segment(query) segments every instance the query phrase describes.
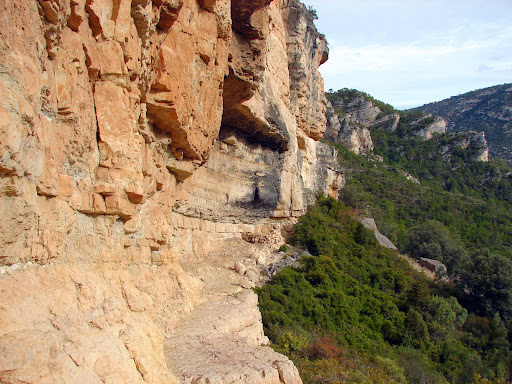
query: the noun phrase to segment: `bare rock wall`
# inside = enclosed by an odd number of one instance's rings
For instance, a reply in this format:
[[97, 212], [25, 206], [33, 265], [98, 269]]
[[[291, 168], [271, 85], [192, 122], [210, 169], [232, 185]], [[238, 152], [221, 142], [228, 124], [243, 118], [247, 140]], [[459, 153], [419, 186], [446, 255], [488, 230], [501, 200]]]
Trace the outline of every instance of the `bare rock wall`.
[[[327, 58], [325, 41], [302, 13], [306, 8], [295, 0], [256, 1], [200, 0], [0, 0], [0, 212], [0, 290], [4, 299], [0, 311], [0, 381], [8, 383], [84, 382], [171, 383], [179, 380], [164, 360], [164, 339], [176, 334], [182, 316], [204, 301], [204, 277], [192, 277], [181, 268], [182, 263], [204, 262], [213, 249], [221, 248], [226, 239], [280, 233], [312, 202], [318, 190], [335, 195], [344, 181], [332, 150], [318, 141], [325, 130], [323, 82], [316, 68]], [[289, 367], [286, 374], [271, 374], [288, 384], [301, 381]]]

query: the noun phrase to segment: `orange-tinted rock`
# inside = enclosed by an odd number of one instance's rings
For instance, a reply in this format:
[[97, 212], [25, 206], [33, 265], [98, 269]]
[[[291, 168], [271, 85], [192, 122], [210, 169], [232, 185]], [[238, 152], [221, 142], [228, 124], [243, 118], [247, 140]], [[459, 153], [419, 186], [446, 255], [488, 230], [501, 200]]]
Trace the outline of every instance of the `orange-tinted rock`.
[[137, 185], [132, 185], [125, 188], [125, 191], [131, 203], [138, 204], [142, 202], [144, 198], [144, 192], [142, 187]]
[[89, 26], [94, 37], [98, 39], [110, 39], [114, 37], [116, 25], [116, 21], [120, 6], [121, 3], [126, 3], [126, 1], [116, 0], [87, 0], [85, 8], [87, 12], [89, 21]]
[[127, 75], [127, 69], [124, 62], [123, 52], [120, 45], [117, 41], [102, 41], [104, 42], [84, 44], [84, 46], [87, 58], [87, 65], [90, 79], [97, 79], [101, 78], [106, 80], [113, 79], [115, 80]]
[[[304, 211], [318, 188], [334, 194], [342, 180], [335, 166], [319, 167], [319, 159], [334, 155], [316, 142], [322, 130], [321, 80], [316, 68], [325, 58], [324, 47], [303, 46], [298, 34], [311, 24], [295, 26], [288, 15], [290, 6], [300, 9], [295, 0], [67, 0], [1, 1], [0, 85], [0, 290], [7, 299], [0, 311], [0, 373], [1, 382], [72, 382], [175, 383], [179, 368], [167, 366], [162, 340], [178, 328], [179, 320], [205, 298], [202, 285], [210, 283], [200, 265], [215, 268], [216, 259], [206, 257], [232, 237], [241, 241], [242, 233], [258, 233], [262, 244], [277, 245], [275, 225], [288, 224]], [[294, 366], [282, 356], [278, 367], [272, 365], [275, 353], [263, 348], [257, 354], [268, 362], [254, 365], [252, 376], [270, 383], [280, 378], [290, 384], [301, 383]], [[237, 330], [244, 338], [262, 330], [251, 303], [249, 328]], [[233, 276], [221, 269], [215, 283], [219, 298], [234, 287], [222, 285]], [[238, 288], [258, 279], [258, 270], [249, 267]], [[295, 103], [296, 89], [308, 96], [310, 103]], [[298, 73], [291, 67], [295, 59], [303, 65]], [[250, 355], [251, 345], [240, 349]], [[239, 365], [229, 369], [236, 375]]]
[[169, 133], [173, 147], [183, 149], [186, 158], [205, 160], [218, 134], [222, 112], [222, 85], [227, 68], [227, 44], [225, 40], [218, 37], [215, 14], [202, 11], [195, 1], [187, 1], [183, 6], [175, 26], [169, 33], [163, 44], [157, 60], [157, 65], [151, 89], [147, 97], [147, 116], [157, 129]]
[[254, 15], [256, 12], [269, 4], [272, 0], [240, 0], [232, 3], [233, 25], [233, 29], [244, 36], [249, 39], [257, 39], [262, 37], [262, 25], [255, 22]]

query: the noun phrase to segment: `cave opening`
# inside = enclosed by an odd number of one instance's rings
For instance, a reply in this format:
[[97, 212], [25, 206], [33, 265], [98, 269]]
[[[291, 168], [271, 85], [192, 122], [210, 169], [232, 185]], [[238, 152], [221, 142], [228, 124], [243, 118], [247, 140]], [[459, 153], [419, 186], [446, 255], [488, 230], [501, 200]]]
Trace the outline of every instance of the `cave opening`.
[[257, 203], [261, 202], [261, 200], [259, 194], [259, 189], [256, 185], [253, 198], [253, 203]]

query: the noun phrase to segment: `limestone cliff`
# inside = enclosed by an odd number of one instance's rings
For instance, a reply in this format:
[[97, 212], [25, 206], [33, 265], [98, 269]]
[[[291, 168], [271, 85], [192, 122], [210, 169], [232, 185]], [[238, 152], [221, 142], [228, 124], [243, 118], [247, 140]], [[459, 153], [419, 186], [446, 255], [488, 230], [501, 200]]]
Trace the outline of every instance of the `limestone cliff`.
[[446, 122], [443, 118], [427, 113], [420, 113], [404, 117], [404, 112], [400, 113], [391, 106], [375, 99], [366, 93], [353, 89], [345, 89], [327, 93], [329, 99], [326, 112], [327, 120], [327, 130], [324, 137], [330, 141], [339, 143], [355, 153], [360, 154], [371, 152], [374, 148], [370, 132], [371, 130], [382, 129], [396, 131], [400, 123], [404, 123], [408, 128], [409, 134], [421, 137], [425, 141], [433, 138], [435, 134], [446, 134]]
[[[442, 135], [446, 133], [446, 121], [442, 118], [438, 116], [434, 116], [431, 114], [425, 114], [418, 119], [409, 123], [410, 126], [414, 129], [419, 126], [425, 126], [418, 130], [414, 134], [420, 137], [424, 140], [429, 140], [433, 138], [435, 134]], [[425, 120], [429, 120], [426, 124], [422, 124]]]
[[[0, 381], [8, 383], [157, 383], [194, 382], [301, 383], [296, 370], [287, 359], [260, 345], [264, 340], [254, 300], [243, 292], [257, 281], [267, 243], [275, 245], [294, 219], [303, 212], [319, 190], [335, 196], [344, 179], [332, 149], [318, 141], [324, 134], [326, 101], [317, 67], [327, 59], [326, 41], [317, 32], [304, 6], [296, 0], [41, 0], [16, 1], [0, 0], [0, 208], [2, 212], [0, 250]], [[207, 365], [222, 362], [231, 369], [228, 375], [223, 368], [196, 370], [179, 363], [180, 348], [205, 350], [223, 339], [224, 350], [207, 352]], [[186, 323], [206, 318], [225, 304], [235, 309], [236, 321], [220, 316], [211, 329], [224, 331], [191, 335]], [[238, 258], [249, 266], [243, 276], [229, 268]], [[232, 254], [219, 256], [227, 241], [235, 241]], [[182, 346], [180, 331], [199, 343]]]
[[361, 154], [373, 151], [374, 147], [369, 128], [361, 123], [355, 116], [338, 109], [338, 114], [336, 110], [329, 101], [326, 113], [328, 126], [325, 136], [326, 139], [340, 144], [357, 154]]
[[512, 139], [510, 134], [512, 127], [512, 84], [508, 83], [469, 92], [440, 101], [432, 103], [413, 109], [415, 111], [422, 111], [432, 113], [443, 117], [447, 122], [448, 129], [452, 131], [460, 131], [469, 130], [479, 132], [484, 132], [488, 143], [491, 156], [500, 158], [512, 165]]
[[325, 136], [326, 139], [343, 145], [356, 154], [361, 154], [373, 151], [374, 147], [370, 133], [370, 130], [377, 127], [383, 127], [395, 130], [398, 123], [399, 116], [395, 114], [386, 114], [367, 97], [369, 96], [356, 90], [352, 90], [344, 89], [334, 93], [329, 93], [329, 99], [327, 109], [327, 130]]

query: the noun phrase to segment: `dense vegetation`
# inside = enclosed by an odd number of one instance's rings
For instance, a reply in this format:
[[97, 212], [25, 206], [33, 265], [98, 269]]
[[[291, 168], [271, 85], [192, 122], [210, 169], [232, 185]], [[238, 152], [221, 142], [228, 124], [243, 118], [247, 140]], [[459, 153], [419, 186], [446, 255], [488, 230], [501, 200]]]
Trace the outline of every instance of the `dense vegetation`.
[[[295, 247], [306, 248], [314, 256], [303, 258], [301, 267], [284, 269], [269, 284], [258, 290], [264, 324], [275, 348], [291, 357], [299, 368], [304, 383], [504, 383], [511, 375], [512, 307], [512, 187], [511, 170], [504, 161], [495, 160], [485, 163], [476, 160], [482, 149], [471, 137], [460, 134], [439, 135], [425, 142], [416, 136], [417, 132], [432, 123], [433, 118], [419, 111], [402, 113], [396, 132], [374, 128], [371, 132], [375, 147], [374, 155], [358, 156], [337, 144], [340, 162], [346, 170], [347, 182], [340, 194], [340, 201], [322, 197], [298, 222], [291, 242]], [[401, 252], [415, 259], [423, 257], [439, 260], [447, 266], [448, 276], [432, 282], [413, 270], [403, 257], [378, 245], [373, 235], [353, 218], [361, 215], [375, 218], [380, 230], [396, 244]], [[364, 93], [354, 90], [345, 89], [327, 94], [342, 109], [358, 97], [380, 103]], [[383, 113], [397, 113], [391, 106], [381, 103]]]
[[[348, 205], [376, 219], [382, 232], [394, 242], [402, 252], [416, 258], [425, 257], [442, 261], [448, 268], [448, 273], [455, 279], [465, 275], [466, 289], [461, 289], [458, 295], [460, 301], [474, 313], [491, 317], [498, 311], [509, 326], [512, 319], [512, 279], [510, 275], [512, 252], [512, 181], [510, 177], [510, 169], [503, 161], [493, 160], [488, 163], [473, 160], [480, 149], [470, 145], [464, 149], [457, 145], [460, 135], [445, 135], [426, 141], [399, 131], [394, 132], [374, 130], [372, 134], [375, 146], [375, 153], [383, 157], [383, 163], [375, 162], [352, 154], [342, 147], [338, 147], [342, 163], [351, 171], [346, 187], [342, 189], [340, 198]], [[489, 286], [485, 287], [468, 276], [476, 274], [486, 281]], [[421, 184], [412, 183], [403, 174], [409, 173], [421, 180]], [[487, 263], [478, 262], [483, 258]]]
[[[511, 200], [512, 182], [508, 166], [502, 161], [481, 162], [473, 161], [477, 149], [470, 147], [463, 149], [452, 144], [456, 137], [449, 135], [440, 136], [424, 142], [419, 138], [401, 138], [398, 133], [375, 131], [371, 133], [374, 139], [375, 153], [383, 157], [384, 163], [374, 162], [348, 152], [345, 148], [338, 146], [343, 165], [349, 169], [349, 179], [346, 186], [342, 191], [342, 199], [349, 205], [375, 217], [386, 235], [396, 242], [398, 247], [404, 252], [407, 241], [407, 232], [426, 219], [436, 220], [448, 227], [452, 237], [469, 250], [484, 248], [512, 258], [512, 204]], [[413, 175], [421, 181], [421, 185], [411, 183], [400, 170]]]
[[274, 343], [275, 348], [291, 357], [297, 365], [305, 383], [450, 383], [462, 383], [473, 382], [476, 374], [498, 381], [509, 374], [510, 354], [507, 331], [499, 314], [486, 318], [467, 311], [453, 294], [458, 288], [448, 283], [431, 283], [411, 269], [405, 260], [393, 252], [378, 245], [372, 233], [354, 219], [354, 212], [333, 198], [321, 198], [298, 222], [292, 242], [294, 246], [307, 248], [313, 256], [303, 258], [301, 267], [284, 269], [273, 280], [258, 291], [261, 311], [267, 334]]

